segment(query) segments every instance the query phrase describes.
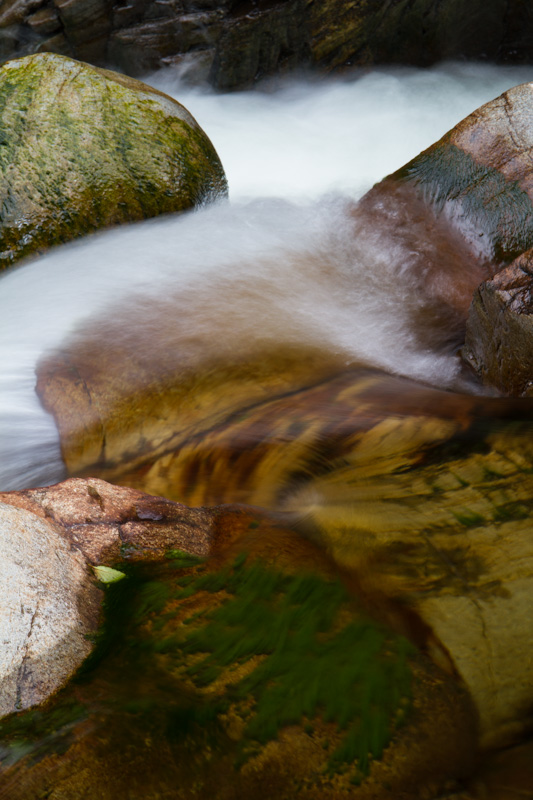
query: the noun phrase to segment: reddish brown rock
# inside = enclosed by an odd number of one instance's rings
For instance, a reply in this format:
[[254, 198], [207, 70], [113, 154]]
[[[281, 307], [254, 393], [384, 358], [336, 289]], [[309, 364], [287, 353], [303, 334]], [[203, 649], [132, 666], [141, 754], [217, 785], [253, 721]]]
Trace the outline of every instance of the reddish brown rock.
[[67, 680], [92, 650], [93, 644], [87, 636], [96, 632], [100, 619], [100, 608], [103, 596], [89, 567], [120, 560], [162, 558], [166, 551], [176, 548], [205, 557], [210, 551], [215, 529], [214, 514], [200, 509], [191, 510], [160, 498], [154, 498], [134, 490], [115, 487], [98, 480], [87, 481], [76, 479], [42, 489], [0, 494], [0, 581], [2, 585], [2, 602], [0, 606], [0, 680], [2, 687], [0, 698], [0, 716], [41, 703]]
[[[429, 220], [434, 215], [447, 220], [449, 225], [467, 245], [474, 261], [495, 272], [533, 246], [533, 166], [529, 154], [533, 146], [533, 85], [523, 83], [481, 107], [461, 122], [440, 140], [371, 190], [363, 200], [363, 207], [370, 207], [373, 214], [387, 215], [391, 218], [402, 197], [408, 202], [413, 193], [423, 202]], [[445, 272], [449, 265], [444, 257], [441, 267]]]
[[168, 549], [179, 548], [203, 557], [209, 553], [212, 540], [213, 513], [205, 509], [191, 509], [161, 497], [156, 497], [131, 489], [115, 486], [98, 479], [71, 479], [53, 486], [0, 494], [0, 501], [28, 511], [55, 524], [60, 530], [61, 536], [82, 553], [88, 563], [96, 565], [126, 557], [135, 558], [161, 557]]
[[[435, 313], [450, 306], [456, 309], [456, 324], [463, 334], [471, 297], [480, 285], [470, 312], [464, 357], [484, 382], [509, 394], [525, 394], [532, 374], [532, 359], [529, 266], [533, 244], [533, 164], [530, 157], [533, 146], [533, 85], [525, 84], [511, 89], [473, 113], [437, 142], [401, 169], [378, 184], [364, 197], [357, 211], [385, 229], [397, 229], [394, 239], [407, 250], [414, 223], [417, 240], [412, 246], [418, 256], [414, 270], [426, 275], [428, 296], [434, 298]], [[492, 279], [500, 270], [505, 270], [499, 278]]]
[[485, 383], [496, 388], [505, 394], [531, 396], [533, 383], [533, 250], [529, 250], [518, 258], [491, 281], [483, 282], [475, 293], [469, 313], [463, 357]]

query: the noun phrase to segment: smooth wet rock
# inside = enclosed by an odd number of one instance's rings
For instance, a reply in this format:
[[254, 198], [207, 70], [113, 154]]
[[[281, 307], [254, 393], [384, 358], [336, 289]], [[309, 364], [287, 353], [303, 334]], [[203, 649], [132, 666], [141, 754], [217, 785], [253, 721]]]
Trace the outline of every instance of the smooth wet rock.
[[[458, 303], [464, 321], [469, 307], [465, 344], [461, 355], [484, 383], [506, 394], [525, 395], [529, 393], [533, 372], [532, 278], [531, 273], [533, 238], [533, 167], [530, 156], [533, 146], [533, 84], [524, 84], [511, 89], [473, 113], [428, 149], [372, 189], [363, 199], [358, 211], [391, 227], [403, 209], [427, 229], [425, 239], [432, 242], [431, 229], [446, 224], [450, 243], [460, 240], [470, 254], [458, 259], [444, 244], [435, 248], [432, 258], [421, 252], [420, 269], [427, 269], [428, 282], [435, 284], [436, 298], [446, 305], [448, 293]], [[409, 235], [400, 231], [397, 239]]]
[[0, 70], [0, 270], [23, 257], [100, 229], [169, 212], [183, 211], [226, 194], [226, 180], [218, 157], [210, 141], [187, 110], [169, 97], [137, 81], [56, 55], [40, 54], [5, 63]]
[[523, 296], [527, 289], [526, 260], [516, 261], [512, 271], [491, 282], [494, 276], [533, 247], [533, 167], [530, 157], [533, 146], [533, 84], [524, 84], [513, 88], [481, 107], [457, 125], [439, 141], [371, 189], [353, 213], [388, 233], [390, 241], [408, 250], [409, 241], [418, 258], [409, 268], [425, 276], [426, 290], [433, 303], [422, 310], [438, 315], [438, 309], [455, 308], [459, 348], [469, 318], [465, 359], [485, 382], [510, 394], [522, 394], [531, 366], [527, 313], [517, 311], [516, 301], [507, 308], [506, 283], [512, 293], [518, 279]]
[[480, 377], [482, 381], [508, 395], [531, 396], [533, 383], [533, 250], [529, 250], [519, 257], [491, 281], [483, 282], [475, 293], [469, 313], [462, 357]]
[[[102, 319], [100, 324], [89, 324], [61, 349], [43, 358], [38, 367], [38, 394], [46, 410], [53, 414], [60, 430], [62, 455], [70, 475], [103, 475], [122, 470], [126, 459], [130, 469], [144, 469], [148, 460], [178, 448], [184, 441], [224, 420], [227, 416], [263, 400], [297, 390], [341, 370], [344, 360], [340, 354], [332, 354], [315, 344], [271, 344], [259, 334], [243, 337], [238, 324], [234, 327], [224, 299], [232, 303], [242, 287], [229, 284], [214, 292], [210, 286], [199, 292], [185, 290], [157, 302], [136, 302], [135, 325], [130, 325], [132, 304]], [[161, 345], [146, 346], [153, 341], [154, 332]], [[245, 285], [242, 302], [247, 302]]]
[[59, 688], [76, 669], [93, 648], [87, 636], [95, 631], [99, 621], [101, 593], [92, 580], [82, 555], [63, 539], [56, 525], [50, 520], [40, 518], [29, 511], [0, 503], [0, 582], [1, 590], [0, 613], [0, 716], [38, 704]]
[[533, 246], [533, 165], [529, 156], [533, 143], [533, 83], [514, 87], [478, 109], [462, 121], [437, 142], [372, 190], [366, 198], [381, 200], [391, 211], [395, 200], [394, 193], [398, 185], [406, 190], [413, 189], [429, 208], [444, 216], [465, 240], [474, 255], [493, 264], [496, 271]]

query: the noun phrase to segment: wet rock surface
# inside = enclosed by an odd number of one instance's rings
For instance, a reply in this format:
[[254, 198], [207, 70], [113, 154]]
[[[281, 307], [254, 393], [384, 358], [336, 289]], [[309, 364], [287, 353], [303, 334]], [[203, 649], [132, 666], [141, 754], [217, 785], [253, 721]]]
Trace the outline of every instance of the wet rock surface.
[[386, 4], [372, 0], [349, 4], [340, 0], [278, 0], [272, 3], [265, 0], [182, 0], [157, 4], [141, 0], [125, 3], [108, 0], [5, 0], [0, 15], [0, 54], [4, 59], [36, 51], [57, 52], [103, 65], [112, 64], [135, 76], [168, 64], [183, 64], [195, 81], [207, 80], [219, 90], [242, 88], [267, 75], [301, 66], [313, 66], [323, 70], [390, 62], [425, 66], [446, 59], [464, 57], [521, 62], [529, 60], [529, 42], [533, 26], [532, 14], [525, 3], [510, 5], [502, 0], [474, 1], [467, 7], [452, 0]]
[[[169, 550], [163, 560], [117, 562], [127, 577], [105, 589], [106, 623], [94, 653], [73, 682], [39, 709], [0, 720], [0, 797], [20, 798], [97, 796], [105, 800], [127, 793], [130, 798], [168, 796], [230, 800], [258, 796], [336, 798], [344, 793], [364, 799], [413, 797], [422, 788], [428, 792], [471, 770], [476, 746], [476, 717], [466, 693], [452, 677], [441, 673], [399, 636], [368, 615], [343, 584], [334, 565], [317, 547], [259, 509], [221, 508], [213, 554], [206, 562], [180, 550]], [[82, 486], [68, 482], [54, 492]]]
[[444, 217], [469, 247], [472, 257], [495, 272], [530, 248], [533, 241], [533, 173], [530, 153], [533, 147], [533, 87], [528, 83], [513, 88], [481, 107], [461, 122], [440, 140], [371, 190], [364, 198], [363, 204], [392, 215], [403, 194], [413, 192], [427, 207], [426, 213]]
[[465, 343], [462, 353], [463, 357], [484, 382], [506, 394], [530, 397], [533, 380], [533, 307], [532, 297], [533, 289], [533, 252], [529, 250], [491, 280], [481, 284], [474, 295], [468, 318]]
[[2, 130], [0, 153], [0, 269], [4, 269], [19, 259], [99, 229], [164, 213], [182, 211], [226, 194], [226, 182], [222, 166], [210, 141], [184, 107], [170, 98], [132, 79], [59, 56], [41, 54], [9, 62], [0, 69], [0, 119]]
[[374, 187], [362, 200], [361, 209], [373, 219], [393, 220], [404, 207], [425, 230], [429, 242], [434, 238], [430, 231], [446, 223], [450, 244], [458, 237], [468, 254], [457, 257], [457, 251], [434, 248], [433, 259], [423, 258], [424, 263], [429, 265], [428, 280], [435, 283], [438, 300], [447, 304], [446, 293], [450, 293], [461, 310], [463, 325], [472, 294], [473, 301], [469, 310], [463, 358], [485, 383], [507, 394], [527, 394], [533, 373], [531, 334], [531, 248], [533, 244], [533, 177], [531, 155], [533, 148], [533, 86], [523, 83], [480, 108], [404, 167]]

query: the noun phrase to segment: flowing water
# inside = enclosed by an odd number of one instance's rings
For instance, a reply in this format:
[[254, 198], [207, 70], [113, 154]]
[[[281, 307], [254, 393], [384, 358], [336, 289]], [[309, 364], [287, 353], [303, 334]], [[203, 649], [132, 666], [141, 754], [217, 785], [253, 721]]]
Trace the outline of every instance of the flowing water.
[[[367, 363], [441, 387], [462, 386], [456, 350], [459, 333], [438, 332], [443, 320], [429, 322], [427, 334], [414, 327], [429, 300], [424, 291], [424, 276], [411, 271], [412, 254], [382, 233], [352, 220], [346, 209], [373, 184], [423, 150], [474, 109], [513, 85], [530, 80], [533, 70], [450, 64], [426, 71], [406, 69], [363, 72], [344, 79], [294, 80], [252, 92], [218, 95], [182, 86], [176, 72], [159, 73], [152, 82], [187, 106], [211, 138], [226, 169], [230, 188], [230, 202], [101, 234], [57, 250], [2, 277], [0, 291], [0, 489], [5, 490], [50, 483], [64, 477], [55, 423], [41, 408], [35, 393], [35, 364], [92, 319], [114, 320], [119, 313], [125, 333], [140, 347], [156, 350], [186, 346], [158, 322], [158, 311], [171, 314], [172, 298], [192, 297], [187, 346], [194, 342], [192, 357], [200, 358], [204, 349], [220, 359], [243, 343], [321, 345], [346, 364]], [[138, 306], [152, 309], [139, 322]]]

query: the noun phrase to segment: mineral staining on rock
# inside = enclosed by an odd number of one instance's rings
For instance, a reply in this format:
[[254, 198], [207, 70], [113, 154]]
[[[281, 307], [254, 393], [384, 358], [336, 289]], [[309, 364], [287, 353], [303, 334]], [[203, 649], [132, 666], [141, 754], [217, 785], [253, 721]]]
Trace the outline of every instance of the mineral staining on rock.
[[133, 79], [52, 54], [40, 54], [7, 62], [0, 71], [0, 269], [6, 268], [20, 258], [105, 227], [171, 212], [180, 212], [226, 194], [226, 179], [213, 145], [186, 109], [167, 96]]

